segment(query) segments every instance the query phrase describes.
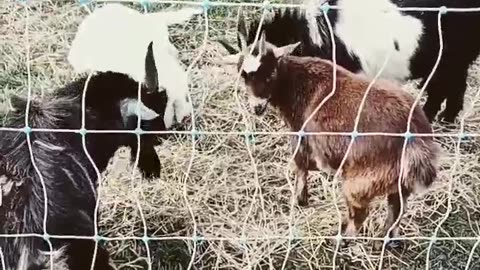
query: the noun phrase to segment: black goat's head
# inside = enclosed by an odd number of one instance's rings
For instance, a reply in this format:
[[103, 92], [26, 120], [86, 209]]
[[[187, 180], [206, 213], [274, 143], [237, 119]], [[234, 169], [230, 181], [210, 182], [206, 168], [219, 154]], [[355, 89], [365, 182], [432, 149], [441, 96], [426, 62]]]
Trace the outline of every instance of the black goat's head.
[[[146, 76], [144, 84], [140, 84], [124, 74], [111, 72], [99, 73], [92, 77], [88, 86], [86, 102], [88, 106], [98, 112], [105, 119], [118, 119], [118, 112], [126, 129], [135, 129], [138, 116], [141, 121], [153, 121], [158, 122], [155, 126], [155, 130], [164, 130], [165, 126], [163, 122], [163, 118], [168, 99], [166, 91], [158, 91], [159, 86], [158, 81], [157, 71], [152, 50], [153, 41], [148, 46], [145, 62], [145, 72]], [[130, 123], [135, 122], [134, 128]], [[93, 91], [89, 96], [88, 91]]]
[[[141, 121], [155, 121], [155, 130], [164, 130], [163, 117], [168, 99], [166, 91], [158, 91], [158, 85], [157, 72], [153, 57], [152, 48], [152, 41], [148, 47], [145, 59], [145, 70], [146, 78], [144, 84], [140, 84], [125, 74], [113, 72], [99, 72], [94, 74], [89, 78], [79, 79], [53, 92], [51, 98], [41, 101], [33, 99], [30, 109], [31, 127], [44, 128], [48, 119], [62, 119], [66, 117], [71, 117], [71, 125], [67, 128], [79, 128], [80, 118], [83, 110], [82, 102], [85, 97], [85, 124], [87, 129], [135, 129], [139, 117]], [[12, 108], [18, 112], [25, 113], [27, 101], [24, 97], [12, 96], [11, 101]], [[139, 103], [139, 93], [141, 101]]]

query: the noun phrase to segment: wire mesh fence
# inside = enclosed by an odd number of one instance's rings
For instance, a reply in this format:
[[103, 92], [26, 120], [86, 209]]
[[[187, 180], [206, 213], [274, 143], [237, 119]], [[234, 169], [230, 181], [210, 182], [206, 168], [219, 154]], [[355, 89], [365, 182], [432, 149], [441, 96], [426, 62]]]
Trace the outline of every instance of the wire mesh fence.
[[[24, 133], [29, 147], [31, 163], [44, 187], [43, 233], [0, 234], [0, 238], [42, 238], [52, 251], [54, 239], [92, 239], [98, 245], [106, 243], [117, 265], [123, 269], [157, 269], [175, 264], [187, 269], [264, 269], [322, 269], [326, 268], [377, 269], [473, 269], [480, 267], [479, 245], [480, 241], [480, 167], [478, 163], [478, 145], [480, 109], [477, 104], [480, 69], [476, 64], [471, 68], [468, 95], [457, 129], [446, 132], [436, 124], [433, 134], [410, 133], [411, 108], [407, 130], [403, 133], [360, 133], [357, 128], [369, 90], [388, 62], [389, 55], [368, 88], [356, 115], [355, 128], [350, 132], [308, 132], [303, 129], [325, 102], [336, 93], [335, 84], [331, 93], [308, 118], [298, 132], [285, 131], [283, 123], [271, 114], [258, 120], [244, 108], [240, 72], [213, 64], [224, 53], [214, 41], [222, 35], [235, 39], [235, 15], [239, 7], [252, 10], [250, 15], [261, 18], [254, 44], [258, 41], [262, 24], [269, 11], [281, 8], [302, 8], [302, 4], [262, 2], [179, 1], [105, 1], [91, 2], [18, 1], [4, 4], [3, 42], [4, 74], [0, 80], [5, 100], [9, 94], [26, 89], [27, 105], [24, 128], [1, 126], [0, 131]], [[80, 129], [49, 129], [31, 126], [29, 119], [30, 103], [35, 94], [40, 95], [76, 75], [69, 73], [65, 58], [76, 24], [96, 7], [111, 2], [129, 4], [145, 13], [171, 6], [201, 6], [204, 13], [183, 26], [171, 27], [172, 38], [179, 49], [191, 81], [189, 97], [194, 103], [189, 130], [141, 131], [139, 119], [136, 130], [127, 131], [137, 136], [138, 148], [133, 166], [124, 164], [128, 154], [124, 151], [114, 158], [106, 174], [100, 171], [88, 152], [86, 138], [88, 134], [121, 134], [126, 130], [88, 130], [85, 121], [85, 100], [90, 74], [85, 85], [82, 103], [82, 123]], [[348, 136], [352, 139], [340, 167], [342, 167], [355, 139], [364, 136], [389, 136], [405, 138], [402, 155], [409, 137], [432, 136], [441, 144], [444, 151], [439, 178], [429, 192], [412, 198], [401, 225], [403, 237], [394, 238], [410, 245], [400, 251], [388, 250], [385, 242], [380, 252], [372, 251], [372, 240], [385, 240], [374, 233], [385, 216], [381, 203], [373, 207], [369, 218], [359, 236], [347, 237], [339, 234], [344, 206], [340, 193], [340, 168], [333, 176], [317, 171], [310, 181], [313, 203], [306, 210], [295, 205], [295, 189], [290, 167], [304, 136]], [[83, 149], [99, 179], [94, 218], [95, 235], [53, 235], [47, 231], [49, 203], [46, 187], [32, 150], [31, 133], [76, 133], [82, 137]], [[158, 150], [164, 163], [161, 178], [152, 182], [143, 181], [135, 169], [139, 159], [142, 134], [172, 135]], [[420, 91], [412, 84], [406, 87], [420, 103], [424, 91], [441, 60], [443, 51], [442, 24], [443, 16], [451, 12], [480, 12], [480, 8], [402, 7], [400, 11], [419, 11], [436, 13], [440, 44], [436, 63]], [[333, 50], [332, 59], [336, 63], [335, 42], [331, 23], [326, 15], [339, 7], [326, 4], [320, 9], [326, 19]], [[287, 140], [293, 136], [301, 138], [291, 153]], [[355, 243], [346, 249], [339, 244], [347, 238]], [[3, 269], [8, 269], [5, 264], [4, 251], [0, 250]], [[334, 68], [332, 75], [335, 81], [337, 72]], [[55, 253], [49, 252], [51, 262]]]

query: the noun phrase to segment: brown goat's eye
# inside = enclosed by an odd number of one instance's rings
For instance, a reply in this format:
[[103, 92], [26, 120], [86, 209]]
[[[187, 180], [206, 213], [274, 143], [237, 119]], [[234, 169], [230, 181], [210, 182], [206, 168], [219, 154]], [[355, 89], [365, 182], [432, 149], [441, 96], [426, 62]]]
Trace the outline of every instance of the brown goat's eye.
[[248, 73], [244, 71], [242, 71], [242, 77], [247, 81], [249, 81], [253, 79], [255, 75], [255, 73], [254, 72], [250, 72]]

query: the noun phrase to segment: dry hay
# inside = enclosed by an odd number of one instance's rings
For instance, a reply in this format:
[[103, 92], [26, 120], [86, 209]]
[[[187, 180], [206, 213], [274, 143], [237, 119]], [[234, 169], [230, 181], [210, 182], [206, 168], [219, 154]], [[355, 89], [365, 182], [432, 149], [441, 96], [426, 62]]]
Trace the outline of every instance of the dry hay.
[[[191, 84], [197, 130], [212, 132], [195, 136], [195, 151], [192, 151], [192, 138], [188, 135], [173, 135], [157, 149], [163, 163], [162, 178], [149, 182], [136, 175], [132, 181], [132, 167], [129, 163], [129, 153], [123, 149], [113, 160], [102, 182], [100, 234], [107, 237], [143, 237], [144, 227], [136, 201], [138, 197], [144, 217], [148, 236], [165, 239], [148, 241], [149, 251], [153, 259], [153, 270], [168, 265], [186, 269], [195, 246], [194, 266], [200, 269], [280, 269], [288, 250], [287, 269], [331, 269], [335, 245], [322, 237], [334, 235], [338, 222], [334, 197], [343, 212], [344, 206], [339, 189], [326, 174], [310, 173], [310, 207], [291, 207], [291, 182], [293, 178], [288, 166], [291, 154], [287, 136], [277, 135], [260, 135], [246, 139], [243, 135], [227, 133], [245, 131], [247, 127], [257, 131], [277, 132], [286, 130], [285, 125], [271, 111], [263, 118], [254, 117], [243, 108], [245, 103], [241, 83], [238, 96], [234, 88], [236, 75], [234, 69], [217, 66], [213, 62], [226, 52], [213, 40], [226, 36], [233, 41], [236, 13], [235, 8], [215, 8], [210, 17], [209, 41], [202, 47], [205, 20], [197, 17], [185, 25], [172, 28], [172, 36], [186, 65], [205, 48], [204, 54], [191, 72]], [[410, 238], [401, 249], [395, 251], [387, 250], [383, 259], [384, 267], [391, 269], [424, 269], [430, 236], [444, 218], [450, 203], [451, 209], [436, 237], [448, 238], [480, 236], [480, 189], [477, 138], [470, 138], [456, 151], [457, 137], [445, 137], [439, 139], [444, 151], [440, 176], [429, 192], [411, 197], [401, 225], [403, 235]], [[78, 24], [86, 14], [85, 10], [72, 2], [36, 1], [30, 4], [30, 40], [32, 87], [36, 95], [62, 85], [75, 77], [66, 61], [66, 54]], [[4, 1], [0, 6], [0, 34], [2, 38], [0, 84], [2, 107], [10, 94], [26, 91], [27, 79], [24, 33], [25, 24], [23, 7], [17, 3]], [[436, 240], [430, 251], [430, 269], [464, 269], [476, 241], [458, 240]], [[379, 255], [371, 249], [372, 241], [358, 239], [347, 248], [339, 249], [336, 264], [344, 269], [373, 269], [378, 267]], [[108, 240], [107, 245], [120, 269], [141, 269], [145, 267], [147, 254], [144, 241], [136, 240]], [[465, 131], [480, 132], [480, 103], [477, 96], [480, 74], [480, 67], [476, 65], [471, 69], [465, 106]], [[375, 237], [386, 215], [383, 200], [372, 204], [370, 215], [365, 224], [360, 236]], [[470, 269], [480, 268], [479, 247], [471, 257]], [[413, 93], [418, 93], [413, 83], [405, 87]], [[292, 226], [294, 241], [288, 242], [290, 225]], [[196, 228], [198, 241], [191, 241]], [[444, 132], [441, 126], [435, 125], [436, 132]]]

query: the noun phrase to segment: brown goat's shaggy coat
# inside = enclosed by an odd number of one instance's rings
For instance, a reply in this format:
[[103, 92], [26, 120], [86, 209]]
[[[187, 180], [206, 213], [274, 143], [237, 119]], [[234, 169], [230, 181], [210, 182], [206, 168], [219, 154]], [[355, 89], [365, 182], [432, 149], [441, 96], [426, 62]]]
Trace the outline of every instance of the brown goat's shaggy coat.
[[[432, 137], [411, 137], [406, 146], [402, 165], [402, 150], [406, 137], [382, 136], [361, 136], [364, 132], [406, 133], [409, 114], [414, 102], [413, 97], [389, 82], [378, 82], [373, 85], [362, 109], [356, 137], [343, 167], [339, 168], [341, 162], [345, 155], [352, 136], [332, 135], [309, 135], [302, 138], [299, 150], [295, 157], [297, 198], [300, 205], [308, 205], [307, 179], [308, 170], [316, 168], [333, 172], [340, 169], [343, 180], [343, 190], [348, 209], [348, 216], [343, 228], [348, 235], [355, 235], [368, 214], [368, 203], [377, 196], [387, 196], [389, 207], [385, 233], [393, 224], [400, 214], [400, 196], [397, 183], [401, 179], [401, 191], [405, 203], [408, 196], [419, 187], [426, 188], [433, 182], [437, 174], [436, 163], [438, 148]], [[257, 50], [260, 54], [258, 68], [245, 68], [241, 71], [251, 98], [257, 101], [255, 112], [260, 115], [264, 110], [257, 107], [266, 106], [267, 102], [278, 110], [292, 131], [299, 131], [306, 120], [324, 99], [331, 93], [333, 86], [333, 62], [316, 58], [288, 56], [295, 44], [279, 48], [265, 42], [263, 34]], [[356, 116], [369, 84], [368, 80], [337, 65], [336, 93], [326, 102], [308, 123], [305, 128], [304, 132], [353, 132]], [[410, 133], [432, 133], [432, 129], [427, 118], [420, 106], [415, 106], [411, 120]], [[294, 137], [292, 146], [296, 147], [298, 137]], [[400, 179], [400, 169], [403, 164], [403, 175]], [[397, 227], [393, 231], [393, 236], [397, 235]], [[257, 102], [265, 99], [264, 103]]]

